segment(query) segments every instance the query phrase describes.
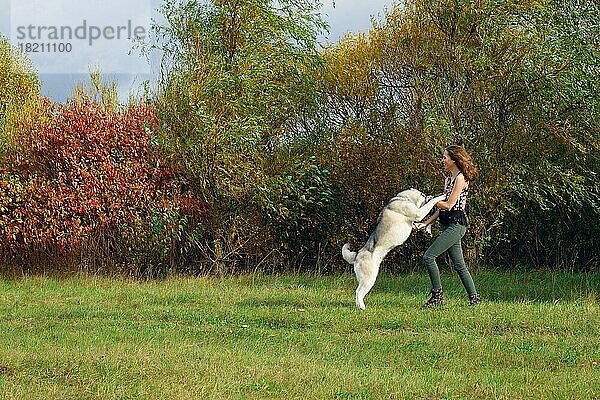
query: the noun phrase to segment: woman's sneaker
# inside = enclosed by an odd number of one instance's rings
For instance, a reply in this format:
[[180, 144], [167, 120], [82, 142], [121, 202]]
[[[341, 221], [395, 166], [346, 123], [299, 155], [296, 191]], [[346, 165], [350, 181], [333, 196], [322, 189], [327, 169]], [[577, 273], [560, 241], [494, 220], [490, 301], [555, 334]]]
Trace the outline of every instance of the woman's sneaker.
[[444, 297], [442, 289], [432, 289], [431, 292], [431, 296], [429, 300], [421, 306], [423, 307], [421, 308], [430, 308], [439, 306], [443, 305], [444, 301]]
[[478, 304], [481, 302], [481, 298], [479, 294], [478, 295], [477, 293], [470, 296], [469, 295], [470, 306], [473, 306]]

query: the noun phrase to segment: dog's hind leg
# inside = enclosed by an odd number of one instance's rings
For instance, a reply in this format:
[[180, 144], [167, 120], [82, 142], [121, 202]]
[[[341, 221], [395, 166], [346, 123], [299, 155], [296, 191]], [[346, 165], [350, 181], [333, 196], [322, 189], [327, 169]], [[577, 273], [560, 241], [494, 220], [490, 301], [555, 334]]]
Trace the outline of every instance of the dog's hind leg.
[[356, 304], [359, 309], [363, 310], [365, 309], [364, 298], [366, 295], [374, 285], [375, 281], [375, 279], [371, 279], [361, 282], [356, 290]]
[[377, 262], [372, 271], [371, 270], [368, 274], [364, 274], [359, 281], [359, 284], [356, 290], [356, 304], [359, 309], [363, 310], [365, 309], [364, 298], [367, 295], [374, 285], [378, 274], [379, 268], [379, 264]]

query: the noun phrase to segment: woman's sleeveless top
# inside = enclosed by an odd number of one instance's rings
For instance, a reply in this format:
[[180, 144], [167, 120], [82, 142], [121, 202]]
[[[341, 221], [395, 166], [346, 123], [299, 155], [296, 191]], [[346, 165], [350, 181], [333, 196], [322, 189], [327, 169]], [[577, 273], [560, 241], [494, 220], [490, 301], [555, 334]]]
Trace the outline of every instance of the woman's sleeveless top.
[[[466, 210], [466, 206], [469, 186], [469, 182], [467, 180], [465, 188], [461, 192], [457, 201], [450, 211], [462, 210], [463, 212]], [[448, 177], [446, 180], [444, 192], [445, 198], [444, 202], [448, 200], [453, 190], [456, 178], [452, 179], [452, 177]]]
[[[469, 183], [467, 180], [465, 188], [461, 192], [457, 201], [453, 207], [448, 211], [440, 210], [439, 215], [440, 222], [445, 226], [455, 223], [466, 226], [467, 224], [466, 208], [468, 192]], [[453, 190], [456, 178], [448, 177], [445, 184], [444, 193], [445, 197], [444, 201], [448, 200]]]

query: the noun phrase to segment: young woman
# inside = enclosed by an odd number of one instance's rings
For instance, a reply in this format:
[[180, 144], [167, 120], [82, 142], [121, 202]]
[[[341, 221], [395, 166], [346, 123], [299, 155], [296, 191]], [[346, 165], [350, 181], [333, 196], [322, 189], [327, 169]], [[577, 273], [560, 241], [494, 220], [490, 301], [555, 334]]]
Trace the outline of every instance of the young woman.
[[423, 229], [439, 218], [442, 228], [442, 232], [424, 254], [423, 260], [428, 270], [432, 286], [431, 297], [422, 307], [427, 308], [443, 305], [444, 299], [439, 270], [436, 261], [438, 256], [447, 251], [452, 259], [454, 268], [457, 272], [469, 296], [470, 304], [475, 305], [480, 302], [480, 297], [475, 288], [473, 280], [465, 264], [462, 248], [461, 241], [466, 231], [467, 219], [465, 210], [468, 193], [469, 183], [477, 177], [478, 171], [472, 159], [465, 149], [461, 146], [452, 145], [447, 147], [443, 154], [442, 163], [446, 171], [451, 174], [445, 181], [444, 191], [445, 199], [436, 203], [437, 210], [430, 218], [423, 223], [416, 223], [412, 229], [417, 230]]

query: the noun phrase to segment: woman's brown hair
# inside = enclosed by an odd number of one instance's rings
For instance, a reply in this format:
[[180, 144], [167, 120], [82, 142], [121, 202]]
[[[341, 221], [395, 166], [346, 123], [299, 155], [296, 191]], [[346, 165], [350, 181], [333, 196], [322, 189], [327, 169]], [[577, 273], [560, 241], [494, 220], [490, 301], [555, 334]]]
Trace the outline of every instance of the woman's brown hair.
[[456, 165], [463, 174], [467, 181], [471, 181], [475, 180], [478, 175], [478, 170], [472, 158], [469, 154], [464, 147], [457, 145], [449, 145], [445, 150], [448, 154], [451, 159], [456, 163]]

